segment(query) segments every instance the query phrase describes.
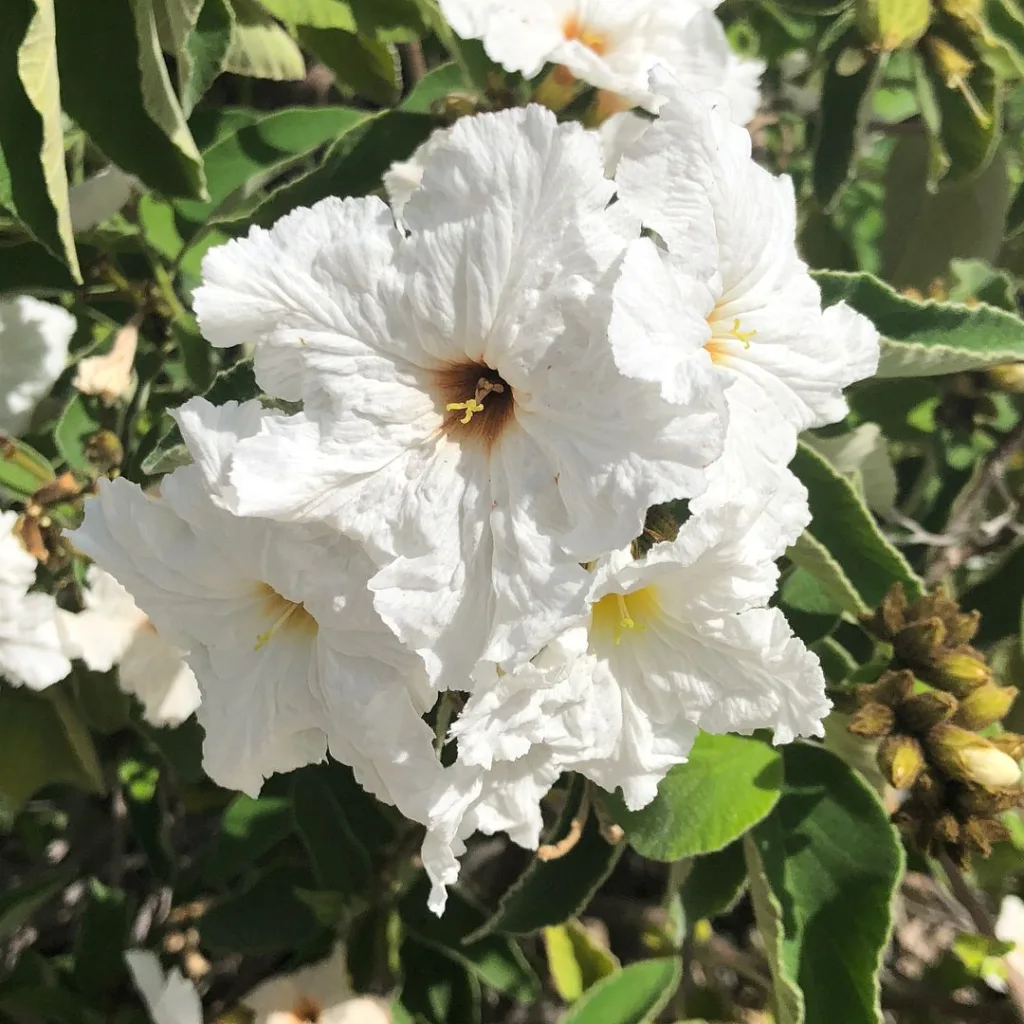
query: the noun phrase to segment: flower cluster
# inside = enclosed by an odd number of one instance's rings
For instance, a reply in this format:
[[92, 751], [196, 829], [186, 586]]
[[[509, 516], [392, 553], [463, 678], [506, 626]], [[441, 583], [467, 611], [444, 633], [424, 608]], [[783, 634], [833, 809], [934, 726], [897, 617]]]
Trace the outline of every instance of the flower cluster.
[[806, 491], [787, 468], [800, 430], [844, 417], [843, 386], [874, 372], [878, 334], [842, 303], [823, 312], [817, 287], [796, 253], [792, 186], [753, 163], [748, 134], [663, 72], [650, 84], [666, 101], [608, 171], [599, 137], [537, 105], [464, 118], [432, 143], [399, 217], [379, 198], [327, 200], [208, 252], [194, 303], [204, 335], [215, 347], [253, 346], [256, 379], [275, 404], [187, 402], [175, 415], [194, 462], [164, 477], [157, 495], [122, 480], [103, 481], [73, 542], [129, 590], [164, 637], [184, 650], [199, 680], [206, 769], [215, 781], [255, 794], [266, 777], [331, 755], [349, 765], [364, 787], [427, 828], [422, 857], [434, 884], [430, 905], [440, 913], [468, 835], [506, 831], [517, 843], [536, 848], [541, 830], [540, 800], [563, 772], [575, 771], [642, 808], [670, 768], [684, 761], [698, 732], [773, 730], [777, 743], [819, 733], [828, 708], [820, 666], [769, 602], [778, 583], [775, 561], [809, 521]]
[[675, 79], [694, 91], [713, 89], [727, 97], [731, 118], [744, 125], [754, 117], [759, 101], [759, 81], [765, 66], [761, 61], [741, 57], [732, 50], [722, 26], [712, 11], [719, 0], [440, 0], [443, 13], [460, 37], [481, 39], [488, 56], [506, 69], [534, 79], [548, 63], [556, 66], [551, 78], [542, 88], [544, 94], [564, 94], [574, 79], [599, 89], [598, 109], [603, 116], [638, 105], [654, 111], [666, 95], [649, 76], [655, 66], [670, 70]]

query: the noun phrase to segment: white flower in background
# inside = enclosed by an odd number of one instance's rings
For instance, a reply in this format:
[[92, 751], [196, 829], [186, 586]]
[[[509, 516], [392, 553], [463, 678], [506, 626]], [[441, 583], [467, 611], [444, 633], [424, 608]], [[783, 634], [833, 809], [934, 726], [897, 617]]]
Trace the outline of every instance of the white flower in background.
[[184, 977], [178, 968], [174, 968], [165, 975], [157, 956], [149, 950], [127, 950], [124, 955], [136, 988], [146, 1005], [153, 1024], [203, 1024], [203, 1013], [201, 1000], [192, 982]]
[[[703, 309], [712, 333], [706, 349], [718, 365], [749, 377], [766, 392], [795, 431], [841, 420], [848, 410], [841, 389], [875, 372], [879, 353], [878, 333], [870, 322], [842, 303], [822, 311], [820, 293], [796, 249], [796, 208], [791, 179], [772, 175], [751, 160], [749, 135], [727, 122], [664, 75], [656, 75], [659, 90], [673, 94], [654, 121], [620, 161], [617, 173], [619, 199], [666, 243], [672, 267], [686, 272], [687, 303]], [[704, 282], [705, 296], [699, 302], [692, 290], [692, 276]], [[664, 316], [660, 329], [663, 336], [670, 322]]]
[[142, 704], [146, 720], [155, 725], [176, 725], [188, 718], [199, 706], [200, 692], [194, 675], [183, 658], [183, 652], [165, 642], [125, 589], [111, 576], [94, 565], [89, 568], [87, 575], [88, 588], [83, 591], [83, 610], [77, 613], [59, 610], [58, 621], [64, 650], [69, 658], [82, 660], [91, 671], [105, 672], [118, 665], [118, 683], [124, 691], [137, 696]]
[[983, 978], [990, 987], [1001, 992], [1007, 992], [1006, 968], [1008, 964], [1018, 975], [1024, 975], [1024, 900], [1013, 893], [1003, 897], [994, 930], [996, 939], [1014, 944], [1014, 948], [1006, 956], [1006, 963], [1001, 968], [983, 972]]
[[290, 974], [273, 978], [261, 984], [244, 998], [243, 1005], [253, 1016], [253, 1024], [389, 1024], [391, 1018], [385, 1006], [378, 999], [354, 997], [348, 979], [345, 949], [340, 943], [328, 958]]
[[27, 427], [36, 404], [48, 393], [65, 366], [69, 343], [77, 327], [75, 318], [62, 307], [23, 295], [0, 301], [0, 433], [17, 435]]
[[278, 397], [304, 400], [304, 415], [265, 419], [259, 436], [239, 442], [229, 472], [240, 514], [328, 521], [367, 544], [381, 568], [370, 583], [378, 611], [406, 644], [421, 653], [434, 683], [460, 690], [480, 658], [498, 663], [528, 659], [583, 611], [590, 576], [580, 566], [638, 535], [648, 505], [702, 491], [706, 467], [720, 452], [724, 423], [720, 379], [705, 351], [706, 323], [677, 340], [690, 371], [671, 404], [659, 397], [658, 386], [624, 376], [615, 366], [607, 339], [607, 276], [637, 228], [611, 200], [598, 139], [576, 125], [558, 124], [551, 113], [537, 106], [461, 120], [430, 154], [421, 184], [402, 212], [410, 235], [399, 234], [386, 207], [372, 199], [319, 204], [208, 253], [195, 305], [204, 333], [217, 346], [255, 340], [257, 379]]
[[743, 125], [753, 117], [759, 102], [759, 82], [765, 64], [740, 57], [731, 49], [720, 22], [710, 9], [718, 4], [704, 0], [441, 0], [442, 11], [460, 37], [481, 39], [490, 58], [507, 69], [533, 79], [547, 63], [563, 66], [577, 78], [620, 99], [624, 106], [642, 105], [654, 111], [661, 97], [648, 78], [655, 66], [667, 68], [690, 89], [719, 91], [728, 98], [733, 119]]
[[28, 593], [35, 581], [36, 561], [24, 548], [15, 531], [18, 517], [13, 511], [0, 512], [0, 677], [15, 685], [25, 685], [35, 690], [41, 690], [65, 678], [72, 667], [63, 651], [57, 623], [58, 610], [52, 595], [40, 592]]
[[136, 179], [111, 163], [68, 191], [72, 227], [75, 233], [89, 230], [104, 222], [122, 209], [134, 193], [141, 190], [141, 183]]
[[366, 582], [373, 567], [357, 547], [328, 529], [238, 518], [215, 503], [228, 451], [255, 430], [263, 412], [258, 402], [215, 408], [197, 398], [178, 411], [178, 420], [196, 462], [163, 479], [159, 499], [121, 479], [101, 483], [98, 497], [87, 504], [84, 525], [73, 534], [73, 542], [125, 585], [164, 637], [184, 649], [203, 691], [198, 716], [205, 731], [204, 767], [218, 784], [256, 794], [265, 776], [321, 760], [328, 750], [354, 768], [358, 780], [412, 818], [430, 820], [424, 805], [443, 774], [432, 748], [433, 734], [419, 716], [433, 701], [411, 674], [417, 659], [400, 647], [373, 610]]

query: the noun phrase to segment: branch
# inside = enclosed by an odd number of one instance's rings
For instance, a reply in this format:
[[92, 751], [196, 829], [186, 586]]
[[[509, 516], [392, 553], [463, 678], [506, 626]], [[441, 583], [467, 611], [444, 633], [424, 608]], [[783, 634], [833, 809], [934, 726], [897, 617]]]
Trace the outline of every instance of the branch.
[[980, 470], [961, 492], [955, 508], [942, 535], [953, 540], [947, 547], [934, 551], [926, 575], [926, 583], [934, 585], [961, 566], [970, 556], [981, 549], [976, 538], [979, 527], [983, 525], [986, 504], [993, 491], [1003, 489], [1004, 476], [1010, 462], [1024, 445], [1024, 418], [1012, 430], [1003, 436], [994, 449], [984, 456]]

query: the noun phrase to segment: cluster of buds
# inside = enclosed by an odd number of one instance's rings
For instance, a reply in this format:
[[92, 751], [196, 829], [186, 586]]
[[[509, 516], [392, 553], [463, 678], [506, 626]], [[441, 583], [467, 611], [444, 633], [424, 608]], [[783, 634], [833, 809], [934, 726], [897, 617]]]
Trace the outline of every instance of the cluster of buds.
[[983, 655], [969, 644], [978, 629], [978, 613], [962, 613], [953, 600], [939, 592], [910, 603], [900, 585], [896, 584], [864, 626], [892, 649], [891, 666], [874, 683], [857, 688], [858, 708], [848, 728], [860, 737], [880, 740], [876, 761], [891, 786], [909, 793], [896, 818], [920, 848], [934, 854], [944, 851], [962, 865], [974, 851], [988, 855], [994, 842], [1008, 837], [999, 815], [1012, 807], [1024, 805], [1019, 759], [1024, 756], [1024, 737], [1007, 731], [987, 739], [978, 733], [1002, 721], [1017, 696], [1017, 689], [996, 684]]
[[1007, 60], [1007, 43], [988, 25], [984, 0], [856, 0], [857, 23], [861, 34], [871, 49], [883, 52], [916, 49], [928, 70], [948, 88], [959, 92], [980, 126], [989, 127], [993, 116], [979, 100], [971, 81], [980, 64], [999, 66]]

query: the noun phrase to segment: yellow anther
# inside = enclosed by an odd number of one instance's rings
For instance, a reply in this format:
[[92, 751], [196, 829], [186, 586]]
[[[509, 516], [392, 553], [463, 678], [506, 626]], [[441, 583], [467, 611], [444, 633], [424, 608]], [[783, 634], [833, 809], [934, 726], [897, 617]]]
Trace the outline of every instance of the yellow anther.
[[741, 323], [740, 318], [734, 318], [732, 326], [729, 335], [742, 343], [746, 348], [750, 347], [751, 341], [757, 332], [756, 330], [744, 331], [740, 331]]
[[620, 624], [622, 628], [628, 629], [632, 629], [636, 627], [635, 621], [630, 615], [624, 594], [615, 594], [616, 600], [620, 614]]
[[267, 645], [274, 635], [302, 605], [289, 602], [287, 607], [271, 626], [268, 630], [258, 636], [254, 649], [257, 652]]
[[466, 410], [460, 421], [463, 425], [470, 422], [474, 414], [483, 411], [483, 404], [473, 398], [465, 402], [455, 402], [446, 404], [446, 411]]
[[474, 415], [484, 410], [482, 402], [490, 392], [503, 393], [505, 388], [502, 383], [489, 380], [481, 376], [477, 381], [474, 397], [465, 402], [456, 402], [448, 403], [445, 407], [447, 411], [465, 410], [465, 414], [460, 421], [463, 424], [468, 424]]

